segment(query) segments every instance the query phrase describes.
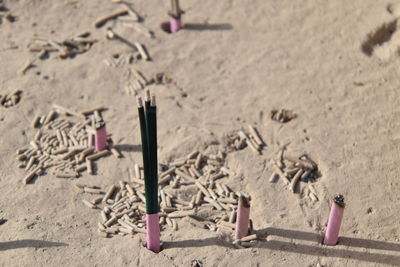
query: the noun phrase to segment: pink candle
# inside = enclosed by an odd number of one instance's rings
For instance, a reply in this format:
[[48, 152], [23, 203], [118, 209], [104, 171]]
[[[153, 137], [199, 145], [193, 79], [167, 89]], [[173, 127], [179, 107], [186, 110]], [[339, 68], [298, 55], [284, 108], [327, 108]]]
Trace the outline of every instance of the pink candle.
[[235, 240], [240, 239], [248, 235], [249, 218], [250, 212], [250, 205], [248, 201], [244, 196], [240, 196], [238, 205], [235, 232]]
[[333, 246], [337, 244], [341, 223], [343, 217], [344, 209], [345, 205], [343, 196], [341, 195], [336, 195], [332, 204], [328, 221], [327, 229], [326, 230], [324, 239], [323, 244]]
[[98, 152], [103, 150], [107, 148], [108, 144], [107, 143], [107, 138], [106, 127], [104, 121], [101, 120], [96, 123], [95, 142], [95, 151]]
[[172, 17], [170, 19], [170, 29], [171, 33], [175, 33], [181, 29], [181, 21], [179, 17], [179, 19]]
[[146, 214], [146, 226], [147, 230], [146, 239], [146, 247], [156, 253], [160, 252], [160, 234], [159, 219], [158, 214]]

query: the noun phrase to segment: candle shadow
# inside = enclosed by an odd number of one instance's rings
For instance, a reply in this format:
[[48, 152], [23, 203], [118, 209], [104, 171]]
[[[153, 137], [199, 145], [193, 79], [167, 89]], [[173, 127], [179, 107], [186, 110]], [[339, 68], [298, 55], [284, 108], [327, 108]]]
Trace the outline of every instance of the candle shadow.
[[400, 256], [367, 252], [354, 251], [347, 249], [341, 249], [342, 246], [355, 247], [391, 251], [400, 251], [400, 244], [364, 239], [344, 237], [340, 237], [337, 246], [333, 247], [320, 245], [322, 237], [320, 234], [300, 231], [289, 230], [270, 227], [268, 228], [257, 231], [259, 238], [262, 239], [273, 235], [292, 239], [296, 239], [310, 241], [315, 241], [315, 245], [306, 245], [293, 242], [287, 242], [274, 240], [266, 241], [259, 241], [255, 247], [283, 251], [291, 252], [316, 256], [321, 256], [343, 258], [385, 264], [390, 264], [394, 266], [400, 266]]
[[174, 241], [164, 242], [163, 245], [163, 250], [167, 249], [176, 248], [200, 247], [203, 247], [215, 245], [225, 247], [233, 247], [231, 243], [228, 242], [217, 237], [211, 237], [213, 238], [199, 239], [192, 239], [188, 240]]
[[[351, 247], [365, 248], [378, 250], [393, 251], [400, 251], [400, 244], [373, 240], [345, 237], [340, 237], [338, 245], [334, 247], [321, 245], [322, 235], [317, 233], [282, 229], [270, 227], [256, 231], [259, 241], [251, 248], [261, 248], [273, 250], [290, 252], [315, 256], [332, 257], [357, 260], [381, 264], [388, 264], [394, 266], [400, 266], [400, 256], [394, 255], [375, 253], [362, 251], [352, 251]], [[233, 245], [224, 239], [217, 237], [202, 239], [194, 239], [178, 241], [164, 242], [163, 249], [197, 247], [203, 247], [216, 245], [222, 247], [233, 248]], [[273, 235], [281, 237], [316, 242], [313, 246], [291, 241], [265, 240], [266, 236], [273, 236]]]
[[0, 251], [8, 250], [13, 249], [24, 248], [31, 247], [36, 248], [53, 247], [68, 246], [68, 244], [59, 242], [53, 242], [41, 240], [25, 239], [21, 240], [19, 240], [4, 242], [0, 242]]
[[233, 28], [233, 26], [232, 25], [228, 23], [216, 24], [210, 24], [206, 23], [202, 24], [198, 23], [186, 23], [183, 25], [183, 29], [185, 30], [200, 31], [223, 31], [232, 30]]
[[[265, 238], [268, 236], [273, 235], [287, 238], [303, 240], [308, 241], [314, 241], [318, 243], [322, 243], [323, 238], [322, 234], [300, 231], [290, 230], [271, 227], [257, 231], [257, 233], [261, 238]], [[400, 251], [400, 243], [395, 243], [387, 242], [365, 239], [346, 237], [339, 237], [338, 245], [342, 245], [352, 247], [368, 248], [369, 249], [383, 250]]]

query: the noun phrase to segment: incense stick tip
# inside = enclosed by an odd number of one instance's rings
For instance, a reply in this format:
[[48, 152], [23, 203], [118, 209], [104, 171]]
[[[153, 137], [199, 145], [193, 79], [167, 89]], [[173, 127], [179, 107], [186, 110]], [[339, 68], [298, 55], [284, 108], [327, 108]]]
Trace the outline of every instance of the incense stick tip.
[[141, 97], [137, 97], [137, 105], [139, 108], [143, 107], [143, 101]]
[[151, 106], [155, 107], [156, 105], [156, 99], [155, 95], [152, 95], [151, 98]]
[[147, 89], [145, 92], [145, 101], [150, 101], [150, 91]]

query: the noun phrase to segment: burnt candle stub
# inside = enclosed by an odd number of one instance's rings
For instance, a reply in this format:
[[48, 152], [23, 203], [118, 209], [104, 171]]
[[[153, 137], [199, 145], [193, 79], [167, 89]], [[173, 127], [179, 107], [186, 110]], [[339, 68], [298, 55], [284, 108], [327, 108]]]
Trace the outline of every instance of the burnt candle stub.
[[345, 207], [344, 196], [341, 194], [336, 194], [333, 200], [334, 203], [343, 208]]

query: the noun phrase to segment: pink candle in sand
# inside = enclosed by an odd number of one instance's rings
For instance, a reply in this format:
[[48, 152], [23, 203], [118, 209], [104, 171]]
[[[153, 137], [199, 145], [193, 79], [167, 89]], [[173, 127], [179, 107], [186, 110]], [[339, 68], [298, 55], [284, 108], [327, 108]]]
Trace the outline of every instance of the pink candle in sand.
[[98, 152], [103, 150], [107, 148], [108, 147], [107, 140], [106, 126], [104, 121], [102, 120], [100, 120], [96, 122], [95, 142], [95, 151]]
[[167, 12], [170, 16], [170, 33], [175, 33], [181, 29], [182, 27], [181, 20], [181, 16], [183, 13], [184, 12], [180, 9], [179, 0], [171, 0], [171, 11]]
[[343, 196], [341, 195], [336, 195], [332, 204], [328, 221], [327, 227], [324, 238], [323, 244], [326, 245], [333, 246], [337, 244], [341, 223], [343, 217], [344, 209], [345, 205]]
[[248, 201], [244, 196], [240, 196], [239, 199], [238, 207], [237, 212], [237, 216], [235, 230], [235, 240], [236, 240], [240, 239], [248, 235], [249, 220], [250, 210], [250, 205]]
[[160, 235], [159, 218], [158, 214], [146, 214], [146, 226], [147, 230], [146, 235], [146, 247], [156, 253], [160, 252]]
[[180, 18], [176, 18], [172, 17], [170, 19], [170, 29], [171, 33], [175, 33], [180, 30], [182, 25], [181, 26], [181, 22]]

